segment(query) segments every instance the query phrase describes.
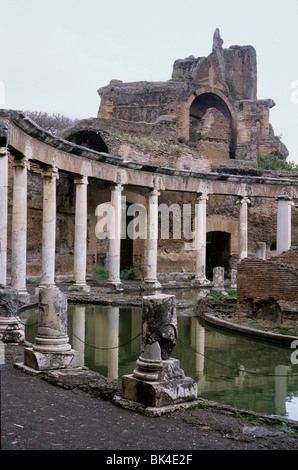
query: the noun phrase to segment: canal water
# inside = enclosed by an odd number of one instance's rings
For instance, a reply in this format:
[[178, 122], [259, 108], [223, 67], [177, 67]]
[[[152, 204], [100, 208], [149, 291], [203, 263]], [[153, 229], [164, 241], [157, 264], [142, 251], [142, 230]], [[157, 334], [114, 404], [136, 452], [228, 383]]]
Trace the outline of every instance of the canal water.
[[[181, 314], [178, 310], [178, 340], [171, 357], [179, 359], [186, 376], [192, 377], [197, 382], [199, 396], [206, 399], [248, 410], [285, 417], [294, 420], [298, 420], [298, 365], [292, 364], [294, 350], [288, 345], [256, 339], [252, 336], [229, 332], [203, 323], [195, 316]], [[131, 374], [136, 366], [136, 361], [140, 354], [142, 319], [141, 308], [130, 308], [107, 306], [70, 304], [68, 315], [68, 334], [72, 347], [79, 351], [80, 363], [109, 378], [120, 378], [126, 374]], [[28, 342], [34, 343], [37, 330], [38, 309], [34, 308], [23, 311], [20, 315], [22, 321], [25, 325], [25, 335]]]

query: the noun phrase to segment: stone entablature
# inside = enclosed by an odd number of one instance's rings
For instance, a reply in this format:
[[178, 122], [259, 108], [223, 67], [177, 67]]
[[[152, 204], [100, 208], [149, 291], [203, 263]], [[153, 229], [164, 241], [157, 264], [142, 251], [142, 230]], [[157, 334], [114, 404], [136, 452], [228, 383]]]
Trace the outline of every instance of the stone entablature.
[[6, 123], [9, 127], [12, 152], [45, 166], [56, 166], [59, 170], [78, 175], [95, 178], [105, 181], [115, 183], [120, 181], [126, 185], [153, 188], [158, 179], [161, 189], [166, 190], [199, 193], [206, 193], [245, 196], [256, 196], [273, 198], [281, 194], [290, 194], [292, 198], [298, 198], [298, 181], [287, 178], [276, 178], [234, 175], [212, 172], [203, 172], [163, 167], [133, 161], [123, 160], [122, 158], [89, 149], [57, 137], [39, 127], [32, 121], [21, 113], [16, 111], [0, 110], [0, 121]]
[[[185, 243], [183, 239], [167, 241], [160, 239], [151, 246], [147, 240], [134, 240], [132, 265], [138, 269], [138, 275], [153, 286], [158, 286], [158, 272], [176, 272], [178, 265], [182, 272], [194, 272], [195, 282], [201, 283], [206, 282], [206, 258], [204, 254], [208, 242], [206, 238], [207, 226], [216, 234], [220, 225], [212, 224], [208, 214], [209, 207], [214, 205], [214, 198], [218, 198], [218, 208], [223, 224], [219, 232], [231, 237], [231, 248], [226, 237], [225, 242], [227, 254], [235, 257], [247, 255], [249, 227], [247, 223], [250, 201], [254, 204], [261, 200], [273, 201], [273, 210], [276, 214], [276, 198], [282, 195], [287, 198], [298, 198], [298, 181], [284, 178], [273, 178], [233, 175], [223, 173], [194, 171], [163, 167], [127, 160], [102, 152], [98, 152], [54, 136], [40, 128], [19, 112], [1, 110], [0, 121], [6, 125], [9, 142], [0, 159], [2, 176], [7, 174], [8, 165], [11, 183], [9, 204], [12, 232], [6, 249], [5, 238], [11, 227], [7, 223], [1, 228], [2, 248], [0, 252], [2, 270], [6, 276], [5, 264], [11, 267], [13, 286], [26, 296], [26, 262], [28, 267], [26, 248], [31, 242], [32, 234], [36, 242], [35, 255], [41, 254], [43, 259], [36, 273], [47, 284], [54, 285], [56, 273], [74, 273], [75, 287], [85, 289], [86, 261], [94, 274], [98, 253], [105, 253], [110, 267], [113, 259], [114, 269], [110, 268], [111, 282], [120, 286], [119, 271], [121, 264], [121, 256], [119, 240], [114, 244], [110, 243], [98, 249], [98, 241], [95, 233], [97, 204], [110, 202], [119, 215], [121, 199], [112, 197], [118, 186], [129, 204], [141, 202], [148, 213], [153, 193], [155, 204], [176, 203], [180, 208], [185, 203], [191, 206], [194, 238], [200, 243]], [[27, 176], [36, 174], [30, 184], [34, 194], [29, 193], [28, 209], [32, 201], [37, 204], [37, 187], [40, 193], [39, 215], [31, 209], [31, 236], [26, 241], [27, 223]], [[6, 220], [8, 184], [6, 176], [0, 189], [4, 196], [1, 200], [0, 213], [4, 215], [0, 220]], [[224, 211], [225, 201], [230, 198], [234, 206], [233, 225], [225, 222], [228, 213]], [[156, 230], [158, 223], [158, 212], [154, 211], [153, 224]], [[32, 222], [45, 235], [38, 240], [38, 230], [32, 228]], [[84, 237], [88, 238], [88, 247], [85, 253]], [[57, 183], [57, 198], [55, 202], [55, 188]], [[45, 229], [48, 222], [52, 231]], [[73, 231], [73, 242], [68, 230]], [[67, 270], [63, 265], [67, 257]], [[57, 210], [58, 204], [60, 208], [59, 220]], [[56, 241], [53, 234], [56, 226]], [[83, 224], [78, 222], [78, 214]], [[273, 226], [270, 221], [270, 233]], [[193, 210], [198, 207], [198, 214]], [[7, 259], [7, 252], [12, 258]], [[39, 272], [41, 265], [44, 272]], [[72, 202], [76, 197], [76, 205]], [[64, 229], [64, 235], [59, 237]], [[68, 248], [62, 247], [68, 243]], [[39, 184], [33, 187], [34, 182]]]

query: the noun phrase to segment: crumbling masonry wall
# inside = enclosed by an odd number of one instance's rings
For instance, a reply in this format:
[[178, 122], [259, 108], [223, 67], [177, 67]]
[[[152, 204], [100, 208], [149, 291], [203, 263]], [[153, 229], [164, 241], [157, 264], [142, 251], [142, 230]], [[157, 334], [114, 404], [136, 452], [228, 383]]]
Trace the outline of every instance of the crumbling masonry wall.
[[246, 258], [238, 264], [237, 279], [237, 299], [240, 304], [251, 299], [267, 299], [272, 298], [279, 301], [297, 302], [298, 296], [298, 248], [296, 247], [281, 255], [265, 261], [263, 260]]

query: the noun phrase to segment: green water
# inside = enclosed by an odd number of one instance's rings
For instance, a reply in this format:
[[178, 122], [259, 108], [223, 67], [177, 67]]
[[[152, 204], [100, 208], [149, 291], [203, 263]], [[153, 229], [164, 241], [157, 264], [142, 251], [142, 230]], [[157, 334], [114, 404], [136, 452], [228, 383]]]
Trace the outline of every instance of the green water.
[[[298, 365], [291, 364], [291, 355], [293, 351], [290, 346], [256, 339], [252, 337], [227, 332], [208, 325], [204, 325], [195, 316], [178, 315], [178, 342], [171, 355], [180, 360], [180, 364], [186, 375], [193, 378], [197, 383], [200, 396], [209, 400], [263, 413], [282, 416], [298, 421]], [[142, 319], [141, 308], [123, 308], [108, 306], [84, 305], [69, 305], [68, 324], [68, 333], [70, 342], [73, 348], [79, 351], [80, 362], [89, 368], [111, 378], [119, 378], [123, 375], [132, 373], [136, 365], [136, 361], [140, 354]], [[26, 339], [33, 343], [37, 332], [37, 309], [31, 309], [21, 313], [21, 320], [26, 324], [25, 331]]]

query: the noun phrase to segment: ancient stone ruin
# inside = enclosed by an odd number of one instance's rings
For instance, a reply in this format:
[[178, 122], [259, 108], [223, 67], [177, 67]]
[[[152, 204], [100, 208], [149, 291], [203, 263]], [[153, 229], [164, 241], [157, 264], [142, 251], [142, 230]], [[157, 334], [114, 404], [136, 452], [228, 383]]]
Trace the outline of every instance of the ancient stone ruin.
[[[298, 244], [298, 188], [297, 173], [275, 173], [259, 170], [260, 156], [269, 154], [284, 162], [288, 155], [286, 147], [274, 134], [270, 121], [270, 110], [274, 105], [272, 98], [258, 99], [257, 94], [257, 75], [256, 52], [252, 46], [225, 47], [217, 29], [213, 38], [212, 51], [208, 57], [190, 57], [175, 61], [171, 79], [165, 82], [145, 82], [125, 83], [116, 79], [98, 90], [101, 101], [97, 117], [81, 121], [58, 136], [44, 130], [24, 114], [11, 110], [0, 110], [0, 281], [3, 299], [8, 286], [17, 296], [20, 305], [29, 304], [28, 281], [33, 282], [40, 297], [39, 329], [35, 344], [25, 352], [24, 366], [40, 371], [54, 367], [77, 367], [77, 354], [70, 347], [63, 322], [65, 315], [65, 299], [56, 287], [57, 279], [71, 282], [69, 292], [89, 293], [88, 281], [105, 272], [108, 289], [124, 290], [121, 273], [132, 268], [140, 289], [153, 290], [160, 289], [162, 281], [186, 280], [194, 286], [213, 286], [221, 292], [227, 281], [239, 290], [239, 300], [248, 301], [252, 293], [245, 291], [246, 266], [251, 277], [260, 269], [273, 268], [297, 285], [297, 268], [291, 265], [285, 268], [271, 258], [286, 255], [292, 246]], [[194, 395], [194, 390], [170, 355], [176, 339], [174, 307], [169, 305], [159, 318], [157, 332], [148, 305], [142, 351], [133, 375], [127, 383], [133, 384], [130, 399], [140, 398], [138, 388], [146, 389], [156, 407], [174, 395], [174, 401]], [[0, 311], [1, 331], [7, 331], [17, 311]], [[165, 375], [176, 386], [168, 393], [156, 391], [155, 384], [163, 382]], [[290, 289], [285, 301], [292, 301], [296, 289]], [[161, 297], [156, 302], [172, 302]]]

